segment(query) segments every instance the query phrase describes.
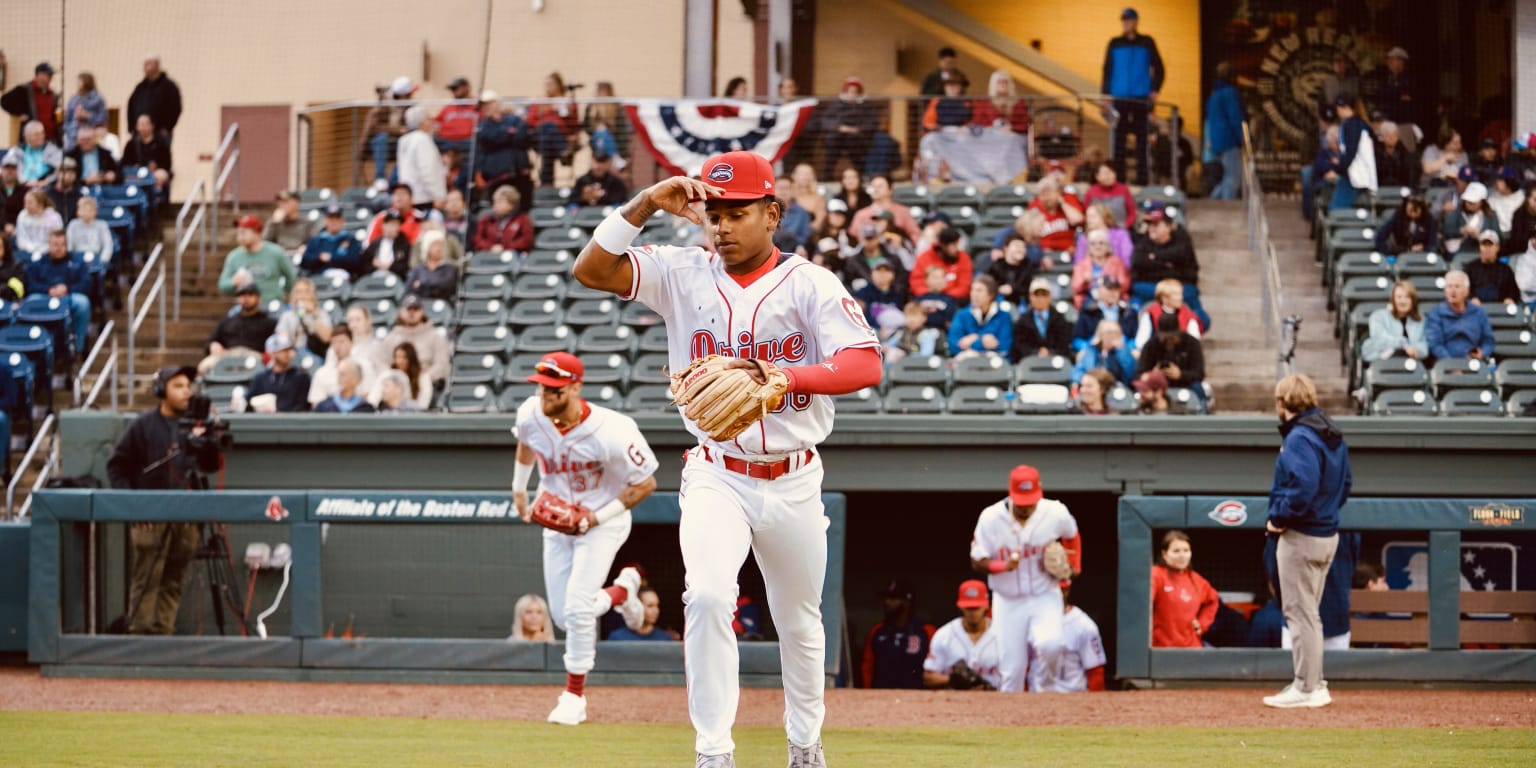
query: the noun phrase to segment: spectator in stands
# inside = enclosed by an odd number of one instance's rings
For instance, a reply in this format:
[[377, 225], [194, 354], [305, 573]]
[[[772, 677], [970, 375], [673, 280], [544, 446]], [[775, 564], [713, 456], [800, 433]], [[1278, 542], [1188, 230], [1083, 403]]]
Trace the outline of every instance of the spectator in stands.
[[30, 188], [19, 179], [20, 159], [18, 155], [7, 152], [0, 160], [0, 199], [3, 203], [4, 209], [3, 214], [4, 235], [7, 240], [14, 235], [17, 218], [24, 209], [26, 195]]
[[399, 215], [400, 232], [405, 238], [408, 244], [414, 243], [421, 231], [423, 223], [429, 221], [440, 221], [440, 216], [437, 211], [429, 208], [425, 213], [417, 209], [413, 190], [408, 184], [398, 183], [391, 187], [391, 206], [374, 217], [368, 235], [370, 244], [382, 235], [386, 215], [393, 210]]
[[1458, 178], [1461, 168], [1467, 165], [1468, 159], [1464, 150], [1461, 134], [1453, 129], [1446, 129], [1440, 133], [1436, 142], [1425, 148], [1421, 158], [1421, 171], [1430, 186], [1449, 186]]
[[991, 632], [990, 602], [986, 583], [972, 578], [961, 583], [956, 604], [962, 615], [940, 627], [933, 636], [929, 653], [923, 663], [923, 683], [929, 689], [995, 690], [1001, 685], [998, 634]]
[[1215, 66], [1215, 82], [1205, 107], [1207, 141], [1209, 145], [1209, 151], [1219, 159], [1222, 170], [1221, 181], [1210, 194], [1213, 199], [1238, 200], [1242, 191], [1242, 167], [1243, 125], [1246, 118], [1238, 91], [1232, 81], [1232, 64], [1223, 60]]
[[107, 122], [108, 114], [105, 100], [97, 88], [94, 76], [91, 72], [80, 72], [77, 77], [77, 92], [69, 97], [63, 112], [62, 146], [65, 151], [72, 149], [76, 144], [77, 131], [85, 126], [104, 126]]
[[568, 142], [579, 128], [579, 118], [573, 89], [567, 89], [559, 72], [552, 72], [544, 80], [544, 102], [530, 106], [527, 115], [527, 122], [533, 135], [534, 147], [540, 156], [540, 185], [553, 187], [556, 161], [569, 165], [571, 151]]
[[209, 338], [204, 359], [197, 365], [198, 375], [206, 374], [222, 358], [231, 355], [255, 355], [264, 345], [266, 339], [275, 333], [277, 321], [263, 309], [259, 286], [248, 281], [235, 290], [237, 305], [237, 310], [219, 321]]
[[128, 103], [128, 123], [134, 124], [140, 114], [148, 114], [164, 136], [167, 143], [171, 142], [177, 124], [182, 113], [181, 95], [177, 84], [164, 73], [159, 56], [150, 53], [145, 59], [143, 66], [144, 77], [131, 93]]
[[1039, 212], [1045, 217], [1040, 240], [1041, 247], [1046, 251], [1059, 252], [1072, 250], [1075, 240], [1075, 231], [1085, 220], [1081, 205], [1074, 196], [1064, 194], [1058, 181], [1049, 176], [1038, 183], [1035, 197], [1028, 207]]
[[1376, 134], [1380, 141], [1376, 145], [1377, 180], [1379, 188], [1404, 187], [1417, 190], [1421, 167], [1402, 139], [1400, 126], [1389, 120], [1383, 120], [1376, 126]]
[[906, 284], [896, 280], [895, 266], [889, 260], [883, 258], [870, 265], [870, 278], [863, 286], [853, 292], [854, 298], [858, 300], [862, 306], [867, 320], [871, 327], [877, 327], [880, 315], [886, 311], [900, 312], [908, 301], [908, 292]]
[[332, 270], [339, 270], [346, 273], [349, 279], [355, 279], [366, 273], [364, 261], [361, 254], [362, 249], [353, 232], [345, 230], [346, 222], [340, 205], [332, 203], [323, 209], [322, 229], [309, 238], [303, 247], [300, 269], [307, 274], [316, 275]]
[[291, 256], [299, 253], [315, 232], [314, 224], [301, 213], [299, 193], [289, 190], [284, 190], [276, 193], [273, 213], [264, 226], [261, 236], [263, 240], [276, 244]]
[[924, 274], [924, 292], [916, 296], [915, 300], [923, 309], [927, 318], [926, 326], [946, 332], [957, 310], [959, 304], [945, 292], [949, 281], [949, 274], [942, 266], [934, 265], [927, 268]]
[[520, 199], [532, 200], [533, 184], [529, 154], [530, 136], [525, 120], [499, 101], [496, 92], [486, 90], [481, 93], [482, 117], [477, 132], [476, 163], [477, 189], [494, 190], [510, 184], [520, 192]]
[[[804, 240], [807, 244], [826, 235], [818, 234], [824, 225], [827, 212], [827, 201], [818, 190], [814, 169], [809, 163], [801, 163], [794, 166], [790, 175], [790, 184], [785, 187], [790, 190], [793, 204], [809, 214], [811, 235]], [[846, 204], [843, 211], [846, 215]]]
[[1490, 138], [1485, 138], [1480, 143], [1476, 155], [1471, 159], [1470, 163], [1476, 175], [1477, 180], [1481, 182], [1486, 186], [1491, 186], [1498, 175], [1499, 170], [1503, 164], [1498, 143]]
[[1138, 241], [1133, 251], [1131, 265], [1132, 297], [1134, 301], [1145, 303], [1153, 299], [1156, 287], [1160, 281], [1171, 278], [1179, 280], [1187, 303], [1191, 294], [1198, 296], [1198, 262], [1188, 233], [1175, 225], [1162, 209], [1155, 209], [1144, 216], [1147, 226], [1147, 236]]
[[1437, 359], [1466, 357], [1486, 361], [1493, 355], [1495, 342], [1489, 317], [1482, 307], [1469, 301], [1470, 282], [1466, 272], [1456, 269], [1445, 274], [1445, 301], [1431, 309], [1425, 321], [1425, 336], [1431, 358]]
[[1399, 280], [1392, 285], [1390, 304], [1373, 312], [1369, 318], [1369, 332], [1361, 347], [1361, 357], [1368, 362], [1395, 357], [1408, 357], [1423, 361], [1428, 359], [1429, 352], [1425, 337], [1425, 324], [1421, 315], [1416, 288], [1410, 280]]
[[532, 248], [534, 241], [534, 228], [528, 216], [521, 208], [521, 195], [513, 185], [505, 185], [496, 189], [492, 197], [492, 210], [480, 217], [474, 236], [473, 246], [476, 251], [500, 252], [504, 250], [510, 250], [520, 254]]
[[378, 413], [418, 413], [423, 410], [415, 401], [409, 398], [408, 393], [409, 386], [405, 374], [400, 371], [391, 369], [382, 373], [376, 383], [370, 398]]
[[407, 294], [402, 302], [399, 316], [394, 327], [385, 338], [383, 344], [385, 349], [392, 350], [401, 343], [411, 342], [420, 356], [421, 363], [434, 383], [441, 382], [447, 378], [452, 351], [445, 335], [426, 316], [421, 298], [413, 294]]
[[1018, 96], [1012, 76], [1002, 70], [996, 70], [989, 76], [987, 98], [972, 100], [971, 105], [971, 123], [976, 125], [1005, 128], [1022, 135], [1028, 133], [1030, 126], [1030, 115], [1028, 102]]
[[861, 687], [891, 689], [919, 689], [923, 687], [922, 664], [927, 655], [934, 628], [914, 615], [914, 592], [904, 580], [891, 580], [881, 593], [883, 600], [883, 619], [871, 628], [863, 648], [860, 681]]
[[1152, 104], [1156, 102], [1163, 84], [1164, 70], [1162, 59], [1152, 38], [1138, 33], [1139, 16], [1133, 8], [1126, 8], [1121, 15], [1123, 34], [1110, 41], [1106, 49], [1100, 92], [1113, 98], [1106, 106], [1119, 115], [1114, 130], [1114, 157], [1118, 175], [1126, 179], [1127, 136], [1135, 136], [1138, 157], [1136, 184], [1148, 184], [1148, 119]]
[[1319, 82], [1320, 87], [1316, 93], [1317, 99], [1317, 110], [1321, 120], [1331, 122], [1328, 118], [1339, 98], [1352, 99], [1362, 94], [1358, 74], [1352, 71], [1352, 63], [1347, 53], [1343, 51], [1334, 51], [1331, 62], [1331, 71], [1323, 75]]
[[1526, 239], [1526, 250], [1511, 257], [1511, 264], [1516, 276], [1517, 283], [1521, 289], [1522, 301], [1528, 310], [1536, 309], [1536, 232], [1531, 232]]
[[552, 643], [556, 642], [553, 625], [546, 602], [541, 596], [534, 594], [525, 594], [517, 600], [514, 609], [514, 618], [508, 640], [514, 642], [531, 642]]
[[388, 164], [398, 139], [406, 130], [403, 119], [405, 107], [397, 106], [391, 102], [409, 99], [419, 87], [407, 76], [402, 75], [394, 79], [390, 85], [375, 87], [377, 101], [365, 115], [364, 122], [368, 127], [367, 154], [372, 156], [375, 169], [375, 186], [381, 190], [388, 184]]
[[852, 254], [858, 244], [849, 230], [849, 218], [847, 205], [841, 198], [834, 198], [826, 202], [826, 208], [821, 225], [817, 228], [814, 237], [818, 243], [829, 238], [838, 244], [840, 260]]
[[911, 301], [903, 309], [902, 316], [903, 322], [900, 328], [890, 333], [882, 333], [885, 363], [889, 366], [909, 355], [929, 356], [942, 353], [944, 344], [944, 331], [939, 328], [929, 326], [929, 314], [918, 301]]
[[866, 101], [863, 83], [859, 78], [851, 76], [844, 79], [838, 98], [822, 109], [823, 149], [823, 177], [832, 178], [837, 170], [839, 161], [845, 159], [856, 169], [863, 169], [872, 138], [880, 126], [876, 106]]
[[1500, 240], [1497, 233], [1484, 231], [1478, 235], [1479, 251], [1478, 259], [1466, 263], [1463, 268], [1469, 279], [1471, 303], [1480, 305], [1501, 303], [1514, 304], [1520, 300], [1520, 290], [1511, 267], [1499, 260]]
[[137, 118], [132, 136], [123, 149], [122, 165], [148, 168], [154, 181], [157, 192], [163, 192], [172, 175], [172, 159], [168, 144], [155, 127], [152, 117], [144, 113]]
[[1115, 415], [1119, 412], [1109, 405], [1107, 399], [1115, 384], [1115, 376], [1103, 368], [1093, 368], [1083, 373], [1079, 383], [1076, 398], [1076, 412], [1086, 415]]
[[[839, 186], [833, 199], [842, 201], [851, 216], [855, 216], [873, 203], [872, 197], [866, 188], [861, 171], [855, 167], [849, 167], [844, 169], [840, 176]], [[848, 227], [853, 229], [851, 219]]]
[[418, 105], [406, 109], [404, 119], [407, 132], [398, 140], [396, 172], [400, 184], [407, 186], [411, 189], [414, 204], [426, 208], [433, 208], [440, 205], [447, 192], [447, 171], [442, 155], [429, 131], [431, 126], [425, 108]]
[[593, 95], [602, 101], [586, 105], [582, 120], [582, 128], [587, 133], [589, 146], [594, 154], [602, 152], [613, 156], [616, 170], [623, 170], [628, 156], [632, 129], [622, 106], [616, 98], [613, 84], [608, 81], [597, 81]]
[[1536, 232], [1536, 183], [1524, 191], [1523, 204], [1516, 208], [1511, 215], [1509, 231], [1504, 239], [1505, 245], [1503, 252], [1506, 256], [1525, 252], [1532, 237]]
[[[939, 236], [944, 230], [953, 226], [952, 218], [943, 210], [936, 210], [926, 214], [922, 220], [922, 228], [918, 238], [907, 251], [914, 263], [906, 265], [910, 268], [915, 265], [916, 255], [935, 247], [939, 241]], [[882, 220], [886, 220], [886, 232], [890, 230], [888, 214], [876, 215], [877, 226]], [[980, 253], [973, 260], [973, 270], [979, 272], [984, 270], [985, 265], [978, 264]], [[967, 248], [966, 238], [962, 232], [960, 246], [963, 250]]]
[[841, 277], [846, 263], [843, 256], [843, 248], [837, 239], [830, 237], [822, 237], [816, 244], [816, 248], [806, 258], [812, 263], [822, 267]]
[[472, 102], [471, 88], [468, 80], [460, 75], [451, 80], [446, 87], [454, 101], [469, 103], [448, 104], [441, 109], [435, 119], [438, 141], [442, 149], [453, 147], [466, 153], [475, 134], [479, 115], [476, 104]]
[[99, 138], [105, 129], [94, 125], [80, 126], [78, 133], [78, 145], [63, 154], [65, 159], [72, 159], [77, 162], [81, 181], [86, 185], [115, 184], [120, 183], [122, 174], [117, 160], [107, 151], [99, 145]]
[[404, 281], [409, 271], [409, 256], [411, 249], [410, 238], [404, 233], [403, 218], [397, 210], [391, 209], [379, 214], [382, 218], [380, 235], [371, 241], [362, 254], [364, 265], [375, 274], [392, 273]]
[[410, 342], [401, 342], [391, 351], [391, 362], [387, 369], [401, 373], [406, 379], [406, 396], [415, 403], [420, 410], [430, 409], [434, 393], [434, 384], [429, 374], [423, 367], [414, 344]]
[[920, 228], [907, 207], [896, 202], [892, 195], [892, 189], [888, 178], [882, 175], [877, 175], [870, 178], [867, 190], [871, 201], [855, 213], [850, 224], [850, 229], [856, 232], [860, 231], [863, 225], [873, 223], [879, 214], [888, 214], [893, 224], [900, 229], [907, 239], [915, 242], [920, 237]]
[[1086, 237], [1087, 243], [1088, 257], [1078, 262], [1074, 267], [1070, 284], [1074, 305], [1080, 308], [1088, 297], [1093, 286], [1102, 279], [1114, 280], [1119, 285], [1130, 281], [1130, 276], [1123, 261], [1113, 255], [1109, 231], [1101, 228], [1089, 231]]
[[1376, 231], [1374, 238], [1374, 247], [1380, 253], [1391, 256], [1406, 252], [1434, 252], [1439, 244], [1438, 230], [1434, 216], [1430, 212], [1428, 203], [1421, 194], [1415, 193], [1407, 197]]
[[1210, 629], [1215, 620], [1220, 601], [1217, 593], [1210, 583], [1191, 568], [1192, 550], [1189, 537], [1183, 531], [1171, 530], [1164, 535], [1160, 551], [1161, 564], [1152, 565], [1152, 647], [1157, 648], [1202, 648], [1202, 635]]
[[925, 130], [934, 130], [941, 127], [956, 127], [965, 125], [972, 120], [971, 100], [963, 95], [970, 82], [962, 72], [954, 71], [945, 73], [943, 94], [929, 100], [921, 123]]
[[1322, 195], [1330, 195], [1329, 188], [1336, 180], [1340, 169], [1338, 165], [1339, 157], [1338, 136], [1339, 130], [1337, 125], [1330, 125], [1324, 130], [1321, 144], [1311, 164], [1303, 167], [1300, 173], [1301, 205], [1303, 219], [1310, 223], [1315, 217], [1316, 200]]
[[468, 244], [474, 228], [473, 220], [469, 214], [463, 190], [455, 188], [450, 188], [445, 199], [442, 211], [442, 225], [445, 234], [449, 236], [461, 251]]
[[306, 277], [300, 277], [295, 281], [289, 297], [289, 305], [278, 318], [276, 334], [291, 339], [301, 358], [323, 359], [329, 347], [334, 328], [329, 315], [319, 304], [314, 282]]
[[937, 55], [937, 68], [924, 76], [920, 86], [920, 95], [927, 96], [941, 96], [944, 92], [943, 87], [946, 76], [957, 71], [957, 53], [952, 47], [946, 45], [940, 48]]
[[1205, 363], [1200, 339], [1180, 329], [1176, 315], [1164, 314], [1157, 321], [1155, 337], [1141, 349], [1137, 365], [1137, 376], [1152, 370], [1158, 370], [1165, 376], [1169, 386], [1188, 388], [1202, 403], [1208, 399], [1204, 384]]
[[[1407, 134], [1406, 138], [1412, 139], [1419, 118], [1413, 100], [1413, 87], [1412, 80], [1406, 69], [1409, 58], [1406, 49], [1395, 46], [1387, 52], [1376, 94], [1378, 108], [1389, 121], [1396, 123]], [[1408, 150], [1411, 155], [1414, 147], [1410, 146]]]
[[1356, 112], [1355, 95], [1341, 95], [1335, 99], [1335, 110], [1340, 122], [1339, 140], [1340, 156], [1338, 167], [1341, 173], [1335, 180], [1334, 193], [1329, 209], [1334, 210], [1348, 209], [1356, 206], [1359, 195], [1363, 189], [1353, 185], [1348, 171], [1362, 145], [1369, 140], [1373, 147], [1375, 142], [1370, 127]]
[[423, 235], [420, 245], [424, 256], [424, 261], [412, 268], [406, 278], [407, 290], [425, 298], [436, 299], [453, 299], [457, 294], [459, 271], [455, 266], [445, 262], [446, 243], [444, 234], [433, 231]]
[[[45, 142], [57, 143], [59, 136], [59, 127], [56, 114], [62, 102], [58, 93], [51, 90], [51, 80], [56, 71], [45, 61], [35, 66], [33, 79], [19, 84], [0, 96], [0, 108], [23, 121], [23, 132], [31, 122], [37, 122], [43, 127]], [[18, 139], [24, 139], [24, 132]]]
[[340, 386], [335, 393], [316, 404], [313, 409], [316, 413], [362, 414], [374, 413], [375, 409], [360, 392], [360, 387], [362, 374], [359, 361], [348, 359], [338, 362], [336, 378]]
[[307, 402], [313, 406], [330, 397], [340, 390], [340, 363], [351, 360], [357, 364], [360, 378], [358, 390], [365, 393], [373, 391], [376, 378], [376, 367], [373, 360], [359, 353], [359, 349], [354, 344], [354, 337], [350, 328], [342, 326], [332, 330], [324, 364], [315, 369], [307, 390]]
[[1123, 298], [1123, 282], [1111, 277], [1102, 277], [1094, 283], [1093, 300], [1084, 302], [1079, 311], [1073, 333], [1072, 348], [1075, 353], [1082, 351], [1098, 331], [1100, 323], [1107, 320], [1116, 322], [1133, 353], [1136, 348], [1134, 339], [1138, 337], [1139, 323], [1136, 312]]
[[633, 630], [626, 626], [620, 626], [608, 635], [607, 640], [612, 641], [677, 641], [681, 638], [672, 630], [659, 626], [660, 608], [659, 595], [654, 588], [647, 586], [639, 589], [638, 596], [644, 608], [644, 620], [640, 627]]
[[1468, 184], [1461, 196], [1461, 204], [1443, 217], [1440, 226], [1443, 250], [1457, 267], [1473, 258], [1477, 255], [1479, 238], [1482, 232], [1487, 231], [1499, 236], [1497, 217], [1487, 203], [1487, 189], [1482, 183], [1474, 181]]
[[[1122, 269], [1129, 267], [1135, 247], [1132, 235], [1126, 228], [1119, 226], [1117, 218], [1110, 207], [1103, 203], [1096, 203], [1088, 206], [1085, 212], [1083, 230], [1077, 235], [1075, 243], [1074, 265], [1085, 261], [1089, 255], [1088, 233], [1099, 231], [1106, 233], [1109, 239], [1111, 253], [1119, 259]], [[1128, 273], [1125, 282], [1129, 282]]]
[[578, 203], [583, 206], [619, 206], [628, 200], [629, 192], [627, 185], [617, 176], [613, 174], [613, 156], [603, 153], [592, 155], [592, 162], [589, 171], [577, 179], [573, 186], [573, 190]]
[[15, 233], [15, 241], [18, 251], [22, 253], [35, 253], [43, 251], [48, 248], [49, 235], [55, 231], [62, 231], [64, 226], [63, 218], [53, 207], [52, 201], [43, 189], [33, 189], [26, 194], [24, 208], [16, 220]]
[[1127, 230], [1136, 224], [1136, 204], [1128, 186], [1118, 180], [1113, 162], [1105, 161], [1098, 163], [1094, 178], [1094, 183], [1086, 188], [1083, 202], [1091, 208], [1096, 204], [1104, 204], [1112, 214], [1114, 221], [1124, 221]]
[[1072, 325], [1053, 307], [1050, 281], [1037, 277], [1030, 285], [1027, 308], [1021, 308], [1013, 329], [1012, 362], [1018, 362], [1026, 357], [1059, 355], [1068, 356], [1072, 355], [1071, 343]]
[[236, 233], [237, 247], [228, 254], [218, 284], [220, 291], [228, 295], [246, 283], [254, 283], [261, 292], [263, 303], [283, 299], [298, 275], [292, 259], [276, 244], [263, 240], [260, 233], [264, 223], [254, 215], [245, 215], [238, 220]]
[[23, 127], [23, 142], [10, 149], [5, 157], [9, 160], [14, 157], [19, 169], [19, 178], [30, 188], [39, 188], [48, 185], [63, 159], [63, 154], [55, 144], [47, 141], [43, 123], [34, 120], [29, 122]]
[[1001, 257], [992, 259], [984, 272], [997, 282], [999, 297], [1012, 303], [1022, 303], [1038, 266], [1038, 262], [1033, 262], [1029, 259], [1028, 244], [1024, 237], [1015, 232], [1009, 231], [1004, 241]]
[[862, 225], [859, 229], [860, 238], [857, 247], [842, 264], [842, 277], [851, 290], [858, 290], [869, 280], [872, 266], [880, 260], [888, 260], [896, 273], [897, 281], [909, 281], [908, 271], [903, 264], [905, 251], [899, 245], [901, 241], [898, 233], [882, 231], [881, 226], [872, 223]]
[[[913, 293], [926, 288], [926, 277], [929, 266], [937, 266], [944, 269], [946, 276], [946, 285], [943, 292], [955, 300], [957, 304], [964, 305], [975, 292], [970, 288], [973, 274], [971, 256], [960, 248], [961, 233], [957, 229], [947, 228], [938, 234], [938, 243], [917, 257], [912, 274], [922, 274], [925, 278], [920, 282], [915, 278], [909, 278]], [[994, 283], [993, 294], [995, 298], [996, 288]]]
[[948, 328], [948, 341], [950, 355], [958, 358], [976, 356], [998, 357], [1010, 354], [1013, 347], [1012, 318], [1005, 305], [997, 301], [997, 282], [989, 275], [981, 275], [971, 282], [969, 307], [958, 312]]
[[1507, 239], [1512, 236], [1513, 220], [1514, 213], [1521, 207], [1526, 199], [1520, 185], [1520, 172], [1512, 166], [1505, 166], [1499, 169], [1488, 202], [1496, 216], [1501, 236]]
[[247, 398], [253, 398], [267, 393], [276, 397], [276, 412], [283, 413], [307, 412], [311, 407], [306, 395], [310, 389], [310, 375], [304, 371], [294, 367], [295, 353], [295, 342], [285, 334], [277, 333], [267, 339], [264, 346], [270, 364], [254, 376], [247, 390]]
[[744, 77], [736, 76], [729, 79], [721, 93], [722, 98], [738, 100], [749, 100], [751, 96], [748, 80]]
[[1143, 414], [1162, 414], [1167, 412], [1169, 408], [1167, 393], [1169, 386], [1166, 376], [1159, 370], [1153, 369], [1140, 374], [1132, 386], [1137, 392], [1138, 411]]
[[80, 253], [94, 253], [102, 263], [111, 264], [114, 251], [114, 241], [109, 226], [98, 217], [98, 204], [95, 198], [85, 197], [79, 199], [76, 210], [77, 216], [65, 227], [69, 251]]
[[75, 350], [85, 350], [91, 311], [90, 295], [91, 281], [90, 274], [82, 261], [71, 256], [67, 246], [67, 236], [63, 227], [56, 227], [45, 238], [46, 257], [29, 262], [25, 267], [27, 292], [31, 294], [43, 294], [63, 300], [68, 307], [72, 322], [72, 330]]
[[1129, 348], [1124, 331], [1114, 319], [1101, 320], [1089, 342], [1079, 354], [1069, 378], [1073, 385], [1078, 385], [1089, 370], [1105, 369], [1117, 381], [1123, 384], [1130, 384], [1137, 375], [1137, 359]]
[[61, 219], [68, 223], [76, 217], [79, 203], [85, 189], [78, 179], [78, 162], [73, 158], [65, 158], [52, 182], [44, 189], [54, 209], [59, 212]]

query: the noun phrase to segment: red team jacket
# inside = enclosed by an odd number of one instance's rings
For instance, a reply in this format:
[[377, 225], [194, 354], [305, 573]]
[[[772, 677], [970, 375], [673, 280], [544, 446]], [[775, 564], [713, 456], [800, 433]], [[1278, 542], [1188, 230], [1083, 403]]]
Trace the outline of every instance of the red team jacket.
[[[1152, 647], [1189, 647], [1198, 648], [1202, 646], [1201, 635], [1210, 628], [1216, 616], [1219, 600], [1216, 590], [1202, 577], [1191, 569], [1175, 572], [1162, 565], [1154, 565], [1151, 570], [1152, 624]], [[1199, 620], [1200, 632], [1195, 631], [1192, 623]]]

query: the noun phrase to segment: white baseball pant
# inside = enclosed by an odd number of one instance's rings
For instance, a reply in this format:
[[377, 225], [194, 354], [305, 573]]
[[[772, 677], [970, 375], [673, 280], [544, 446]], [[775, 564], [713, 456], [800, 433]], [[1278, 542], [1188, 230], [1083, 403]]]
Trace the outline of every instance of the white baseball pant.
[[545, 529], [543, 536], [543, 563], [545, 584], [552, 619], [566, 634], [564, 664], [567, 671], [574, 674], [586, 674], [594, 667], [599, 617], [612, 608], [612, 603], [603, 586], [617, 552], [627, 539], [632, 527], [632, 516], [627, 512], [589, 530], [584, 536], [573, 536]]
[[1001, 684], [999, 690], [1007, 692], [1023, 692], [1025, 688], [1030, 660], [1044, 666], [1042, 679], [1053, 680], [1066, 650], [1062, 634], [1061, 624], [1064, 608], [1061, 594], [1057, 589], [1037, 594], [1015, 597], [994, 593], [992, 607], [994, 628], [998, 633]]
[[753, 479], [709, 462], [694, 448], [683, 471], [679, 497], [681, 509], [680, 544], [686, 571], [684, 651], [690, 718], [696, 730], [696, 752], [709, 756], [735, 750], [731, 732], [739, 701], [739, 652], [731, 624], [739, 593], [739, 573], [750, 547], [764, 577], [768, 606], [779, 640], [788, 738], [793, 744], [810, 745], [818, 741], [824, 717], [825, 636], [820, 606], [827, 562], [826, 532], [828, 524], [821, 498], [823, 471], [819, 458], [774, 480]]

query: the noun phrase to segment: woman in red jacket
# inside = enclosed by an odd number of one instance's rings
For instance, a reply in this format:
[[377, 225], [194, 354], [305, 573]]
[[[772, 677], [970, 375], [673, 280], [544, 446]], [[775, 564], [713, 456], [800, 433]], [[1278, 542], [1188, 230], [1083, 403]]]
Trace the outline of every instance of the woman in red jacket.
[[1206, 580], [1189, 568], [1192, 552], [1188, 535], [1177, 529], [1164, 535], [1161, 552], [1162, 565], [1154, 565], [1151, 570], [1152, 614], [1152, 646], [1156, 648], [1171, 647], [1202, 647], [1202, 637], [1214, 621], [1219, 603], [1218, 594]]

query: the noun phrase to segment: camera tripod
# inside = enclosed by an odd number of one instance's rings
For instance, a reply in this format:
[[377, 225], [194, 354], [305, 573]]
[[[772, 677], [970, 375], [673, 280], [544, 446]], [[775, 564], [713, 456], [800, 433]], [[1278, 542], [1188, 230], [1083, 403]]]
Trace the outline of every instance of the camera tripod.
[[203, 573], [208, 585], [215, 623], [221, 636], [227, 634], [225, 607], [238, 622], [240, 636], [249, 636], [249, 622], [248, 609], [241, 599], [239, 588], [235, 581], [236, 572], [230, 548], [227, 527], [224, 523], [202, 523], [199, 545], [194, 556], [194, 561], [202, 561], [204, 565]]

